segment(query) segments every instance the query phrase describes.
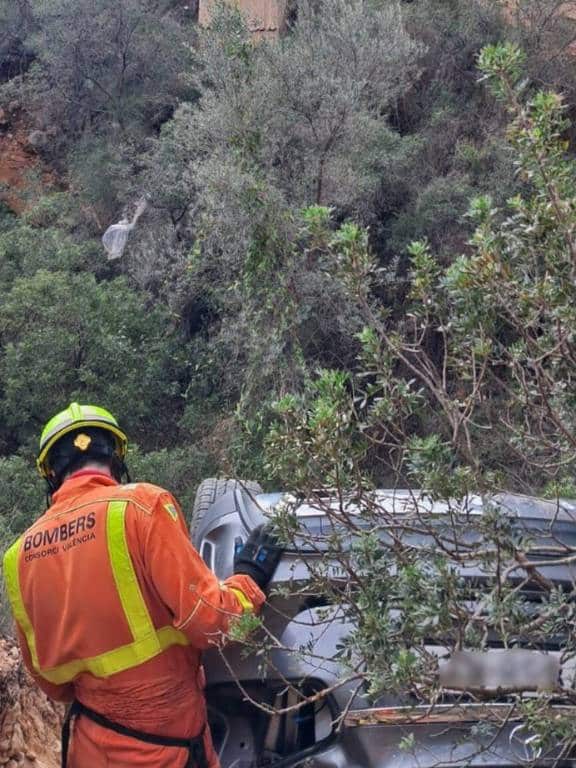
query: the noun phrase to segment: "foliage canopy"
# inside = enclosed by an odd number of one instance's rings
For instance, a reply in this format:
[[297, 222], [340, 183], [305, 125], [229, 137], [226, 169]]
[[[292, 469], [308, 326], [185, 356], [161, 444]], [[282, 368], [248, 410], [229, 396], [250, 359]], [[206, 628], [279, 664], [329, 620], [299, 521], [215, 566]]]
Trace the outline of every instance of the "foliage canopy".
[[[35, 439], [44, 420], [71, 400], [95, 400], [117, 412], [138, 445], [130, 456], [137, 478], [166, 483], [189, 504], [197, 481], [216, 472], [253, 476], [268, 486], [282, 484], [319, 504], [318, 488], [354, 493], [366, 524], [363, 534], [346, 527], [330, 544], [351, 575], [346, 584], [332, 582], [319, 566], [315, 586], [354, 614], [357, 628], [341, 651], [350, 664], [365, 662], [362, 680], [376, 699], [385, 690], [408, 690], [419, 698], [441, 695], [425, 645], [431, 636], [455, 646], [485, 647], [486, 630], [511, 645], [532, 626], [524, 600], [506, 581], [490, 582], [481, 616], [470, 616], [468, 595], [455, 577], [447, 530], [428, 530], [435, 547], [382, 548], [378, 530], [391, 522], [370, 496], [376, 485], [424, 488], [433, 500], [466, 499], [470, 493], [510, 489], [573, 495], [576, 442], [574, 390], [575, 166], [570, 142], [574, 81], [568, 50], [575, 23], [555, 13], [556, 0], [528, 0], [505, 15], [500, 4], [469, 0], [302, 0], [289, 32], [275, 44], [253, 44], [241, 15], [222, 5], [210, 30], [198, 30], [181, 2], [85, 0], [0, 1], [0, 91], [16, 128], [41, 132], [40, 155], [56, 169], [62, 188], [42, 191], [20, 218], [0, 212], [0, 537], [8, 540], [39, 513], [43, 492], [31, 475]], [[491, 577], [531, 548], [494, 510], [477, 525], [485, 549], [467, 552]], [[108, 224], [129, 212], [143, 194], [150, 202], [121, 262], [105, 263], [98, 239]], [[569, 635], [565, 653], [573, 653], [571, 598], [541, 584], [545, 617], [529, 639], [537, 647], [551, 631]], [[471, 522], [456, 513], [448, 519], [458, 541], [470, 530]], [[294, 536], [296, 520], [288, 507], [277, 521], [283, 536]], [[477, 83], [479, 64], [490, 93]]]

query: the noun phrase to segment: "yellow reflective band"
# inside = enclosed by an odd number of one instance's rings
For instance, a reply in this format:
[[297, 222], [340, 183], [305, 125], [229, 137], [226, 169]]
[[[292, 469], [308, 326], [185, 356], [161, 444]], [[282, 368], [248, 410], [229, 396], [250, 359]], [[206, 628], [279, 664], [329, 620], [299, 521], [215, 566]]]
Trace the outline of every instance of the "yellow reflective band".
[[228, 587], [231, 592], [236, 596], [244, 613], [252, 613], [254, 610], [254, 605], [240, 589], [232, 587]]
[[24, 537], [20, 537], [5, 553], [3, 563], [4, 575], [8, 596], [14, 617], [22, 632], [26, 640], [29, 650], [33, 666], [36, 671], [40, 671], [34, 631], [29, 618], [23, 601], [20, 587], [19, 570], [19, 558], [20, 550]]
[[190, 644], [185, 634], [171, 626], [167, 626], [155, 631], [154, 635], [138, 642], [127, 645], [91, 658], [76, 660], [51, 669], [42, 669], [40, 673], [42, 677], [54, 684], [63, 684], [71, 681], [80, 674], [87, 672], [98, 678], [105, 678], [122, 671], [133, 668], [149, 660], [168, 648], [175, 645], [185, 646]]
[[[107, 535], [108, 551], [113, 574], [117, 589], [133, 638], [137, 642], [155, 636], [155, 630], [141, 592], [130, 555], [126, 539], [125, 516], [128, 501], [113, 501], [108, 504], [107, 517]], [[159, 642], [156, 653], [160, 651]]]
[[190, 644], [186, 635], [172, 626], [166, 626], [157, 630], [154, 626], [140, 588], [127, 544], [125, 522], [127, 501], [110, 501], [107, 510], [106, 529], [108, 553], [118, 596], [134, 641], [93, 657], [79, 659], [51, 668], [41, 668], [38, 658], [34, 631], [23, 602], [19, 577], [19, 557], [23, 536], [4, 555], [4, 573], [9, 598], [15, 618], [26, 639], [35, 671], [45, 679], [54, 684], [68, 683], [84, 672], [99, 678], [104, 678], [138, 666], [148, 661], [170, 647], [176, 645], [185, 646]]

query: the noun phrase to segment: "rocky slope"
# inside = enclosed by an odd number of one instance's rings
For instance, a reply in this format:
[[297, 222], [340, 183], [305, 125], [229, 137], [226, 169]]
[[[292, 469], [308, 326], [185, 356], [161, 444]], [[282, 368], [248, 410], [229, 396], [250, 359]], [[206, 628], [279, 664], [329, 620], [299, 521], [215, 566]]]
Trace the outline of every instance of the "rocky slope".
[[50, 175], [44, 167], [36, 151], [47, 143], [51, 138], [45, 133], [37, 130], [29, 131], [17, 108], [0, 108], [0, 200], [4, 201], [15, 213], [21, 213], [26, 207], [27, 199], [37, 197], [39, 181], [43, 186], [48, 186], [52, 180]]
[[35, 685], [24, 669], [18, 649], [11, 640], [0, 638], [0, 767], [5, 768], [57, 768], [60, 764], [59, 734], [64, 711], [63, 707], [50, 702]]

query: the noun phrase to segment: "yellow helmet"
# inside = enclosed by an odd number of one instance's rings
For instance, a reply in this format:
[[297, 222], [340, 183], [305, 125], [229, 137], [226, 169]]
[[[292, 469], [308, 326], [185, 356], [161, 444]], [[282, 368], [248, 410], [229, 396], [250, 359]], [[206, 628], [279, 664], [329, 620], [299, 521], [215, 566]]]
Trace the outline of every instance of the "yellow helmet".
[[62, 438], [72, 432], [85, 429], [89, 431], [87, 435], [79, 434], [74, 443], [79, 452], [88, 450], [92, 442], [91, 431], [95, 429], [107, 431], [113, 435], [115, 444], [114, 453], [122, 462], [126, 455], [128, 441], [125, 432], [120, 428], [116, 419], [110, 412], [103, 408], [91, 405], [81, 405], [73, 402], [68, 408], [54, 416], [46, 425], [41, 434], [37, 466], [41, 476], [47, 479], [53, 476], [54, 472], [51, 465], [50, 456], [53, 448]]

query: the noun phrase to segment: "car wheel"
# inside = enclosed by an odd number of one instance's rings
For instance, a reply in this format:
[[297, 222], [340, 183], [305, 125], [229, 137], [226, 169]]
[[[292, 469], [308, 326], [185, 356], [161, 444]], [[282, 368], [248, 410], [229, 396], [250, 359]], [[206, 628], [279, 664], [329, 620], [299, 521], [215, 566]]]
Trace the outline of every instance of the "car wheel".
[[227, 493], [238, 489], [247, 491], [249, 494], [254, 496], [262, 493], [263, 489], [257, 482], [231, 479], [215, 478], [208, 478], [201, 482], [196, 493], [190, 524], [190, 537], [194, 540], [194, 536], [208, 509], [216, 500], [219, 497]]

